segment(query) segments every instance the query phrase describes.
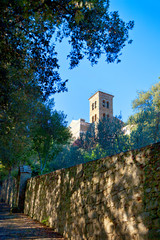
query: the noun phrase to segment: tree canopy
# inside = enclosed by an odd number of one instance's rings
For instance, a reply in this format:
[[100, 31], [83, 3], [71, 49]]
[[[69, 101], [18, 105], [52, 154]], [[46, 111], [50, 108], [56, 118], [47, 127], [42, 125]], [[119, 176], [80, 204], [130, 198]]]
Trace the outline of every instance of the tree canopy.
[[[46, 107], [46, 102], [51, 94], [67, 90], [66, 79], [61, 79], [59, 72], [58, 54], [56, 51], [56, 44], [66, 38], [70, 45], [71, 49], [67, 56], [70, 60], [70, 69], [76, 67], [82, 59], [86, 56], [92, 65], [96, 64], [101, 55], [104, 54], [108, 63], [120, 61], [120, 57], [121, 51], [126, 44], [131, 42], [129, 39], [129, 32], [133, 27], [133, 21], [126, 23], [120, 19], [118, 12], [109, 12], [109, 0], [39, 0], [1, 0], [0, 9], [0, 79], [0, 129], [1, 133], [0, 160], [8, 169], [25, 161], [25, 157], [29, 155], [31, 149], [37, 152], [40, 157], [43, 170], [48, 155], [52, 157], [55, 144], [66, 142], [69, 137], [64, 120], [64, 115], [55, 112], [51, 113]], [[44, 117], [48, 115], [48, 120]], [[46, 138], [48, 141], [46, 145]], [[41, 141], [40, 145], [37, 144]]]
[[59, 112], [51, 110], [51, 106], [43, 103], [43, 101], [33, 101], [31, 106], [25, 98], [25, 95], [22, 103], [17, 102], [12, 106], [4, 112], [2, 120], [1, 125], [1, 132], [0, 139], [1, 143], [0, 148], [0, 162], [9, 172], [15, 167], [17, 167], [22, 164], [28, 164], [32, 166], [37, 168], [38, 172], [42, 174], [47, 164], [51, 159], [57, 155], [62, 148], [63, 144], [66, 144], [70, 138], [70, 133], [68, 128], [67, 128], [65, 119], [66, 117], [63, 112]]
[[108, 155], [112, 155], [128, 150], [128, 143], [127, 145], [128, 138], [123, 129], [125, 125], [122, 120], [120, 115], [119, 117], [115, 117], [105, 118], [100, 121], [99, 122], [97, 126], [97, 141], [101, 147], [101, 148], [105, 150], [107, 156]]
[[7, 80], [7, 74], [11, 67], [19, 71], [24, 76], [30, 75], [31, 85], [38, 84], [44, 96], [48, 96], [49, 94], [66, 90], [66, 80], [62, 80], [58, 72], [59, 66], [57, 53], [55, 47], [57, 41], [62, 41], [63, 38], [67, 38], [71, 46], [71, 50], [67, 57], [70, 59], [70, 68], [74, 68], [85, 55], [91, 63], [96, 64], [102, 53], [106, 55], [106, 62], [120, 61], [119, 57], [122, 49], [125, 45], [127, 41], [130, 42], [128, 34], [129, 30], [133, 28], [133, 21], [126, 23], [120, 19], [118, 12], [109, 12], [109, 0], [76, 0], [78, 1], [70, 0], [1, 0], [0, 23], [0, 28], [1, 32], [0, 43], [0, 52], [1, 56], [0, 69], [3, 79]]
[[128, 122], [131, 127], [131, 132], [130, 136], [131, 142], [132, 147], [137, 148], [139, 148], [146, 145], [160, 141], [160, 82], [158, 82], [158, 83], [152, 86], [148, 91], [144, 91], [138, 92], [138, 96], [137, 97], [133, 102], [132, 107], [133, 105], [133, 109], [137, 112], [132, 116], [131, 115], [128, 121]]
[[57, 156], [53, 158], [49, 165], [50, 169], [54, 170], [59, 168], [68, 167], [78, 164], [83, 163], [101, 158], [119, 153], [123, 151], [129, 150], [129, 137], [125, 133], [123, 129], [124, 125], [120, 118], [116, 117], [105, 118], [99, 121], [96, 125], [92, 123], [87, 133], [83, 134], [75, 141], [70, 145], [65, 146], [62, 150]]
[[71, 135], [69, 130], [66, 125], [65, 117], [66, 117], [62, 112], [52, 111], [51, 111], [49, 107], [42, 105], [42, 108], [37, 112], [36, 117], [35, 123], [31, 127], [30, 136], [33, 143], [33, 148], [37, 154], [40, 165], [40, 169], [41, 173], [42, 174], [46, 166], [47, 162], [52, 160], [61, 150], [63, 145], [68, 143], [69, 138], [70, 139]]

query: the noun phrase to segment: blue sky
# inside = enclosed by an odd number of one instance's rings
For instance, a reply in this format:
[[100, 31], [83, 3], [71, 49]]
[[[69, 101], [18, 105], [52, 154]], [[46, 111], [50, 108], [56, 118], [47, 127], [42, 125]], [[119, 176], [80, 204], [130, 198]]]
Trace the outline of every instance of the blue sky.
[[108, 93], [114, 95], [113, 106], [114, 115], [119, 115], [120, 111], [122, 114], [123, 121], [126, 122], [129, 116], [134, 113], [132, 109], [132, 101], [137, 97], [137, 91], [146, 91], [153, 85], [159, 81], [158, 77], [160, 77], [160, 0], [110, 0], [110, 9], [111, 11], [115, 10], [119, 12], [120, 18], [127, 22], [130, 20], [135, 20], [135, 27], [130, 33], [130, 38], [133, 39], [133, 43], [127, 46], [122, 50], [121, 63], [117, 64], [116, 63], [108, 64], [105, 62], [105, 58], [101, 58], [98, 64], [92, 67], [88, 61], [84, 59], [77, 68], [69, 71], [69, 64], [66, 58], [69, 51], [69, 48], [65, 42], [58, 46], [60, 69], [60, 74], [63, 79], [69, 79], [68, 85], [68, 92], [56, 94], [54, 95], [55, 103], [55, 109], [63, 111], [67, 116], [68, 125], [74, 119], [84, 118], [87, 121], [89, 121], [89, 103], [88, 98], [97, 91], [100, 90]]

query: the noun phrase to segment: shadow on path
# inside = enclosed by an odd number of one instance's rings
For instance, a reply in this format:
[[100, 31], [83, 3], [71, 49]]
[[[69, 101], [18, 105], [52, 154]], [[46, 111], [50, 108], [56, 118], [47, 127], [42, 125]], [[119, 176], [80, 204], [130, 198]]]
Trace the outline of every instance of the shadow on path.
[[7, 240], [22, 239], [20, 240], [27, 239], [34, 239], [39, 240], [37, 239], [43, 240], [41, 239], [48, 240], [64, 240], [64, 239], [60, 234], [56, 233], [51, 229], [27, 216], [23, 214], [16, 213], [10, 213], [10, 209], [8, 205], [4, 203], [0, 203], [0, 240]]

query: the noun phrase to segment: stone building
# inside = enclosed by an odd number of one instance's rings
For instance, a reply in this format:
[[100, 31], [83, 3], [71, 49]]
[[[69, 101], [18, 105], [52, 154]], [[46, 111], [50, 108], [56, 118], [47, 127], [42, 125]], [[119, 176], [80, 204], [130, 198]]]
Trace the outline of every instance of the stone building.
[[105, 118], [113, 117], [113, 97], [115, 96], [99, 91], [97, 92], [89, 98], [90, 106], [90, 123], [98, 122], [100, 120], [105, 117], [107, 117]]
[[90, 123], [84, 121], [86, 120], [83, 119], [80, 119], [76, 120], [72, 120], [72, 121], [69, 126], [73, 137], [74, 139], [78, 139], [81, 135], [87, 132], [90, 126]]
[[83, 134], [86, 133], [92, 123], [96, 123], [100, 120], [105, 117], [113, 117], [113, 97], [115, 96], [99, 91], [96, 92], [96, 93], [89, 98], [90, 106], [90, 123], [86, 122], [85, 121], [84, 119], [74, 120], [73, 119], [70, 125], [69, 125], [73, 138], [77, 139], [78, 138]]

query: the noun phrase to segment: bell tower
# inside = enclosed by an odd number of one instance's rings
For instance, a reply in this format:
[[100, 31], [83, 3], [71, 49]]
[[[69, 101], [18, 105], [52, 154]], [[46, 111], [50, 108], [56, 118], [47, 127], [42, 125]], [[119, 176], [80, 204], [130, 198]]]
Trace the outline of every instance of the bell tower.
[[99, 91], [96, 92], [96, 93], [89, 98], [90, 106], [90, 123], [92, 123], [97, 122], [103, 118], [106, 118], [113, 117], [113, 97], [115, 96]]

